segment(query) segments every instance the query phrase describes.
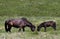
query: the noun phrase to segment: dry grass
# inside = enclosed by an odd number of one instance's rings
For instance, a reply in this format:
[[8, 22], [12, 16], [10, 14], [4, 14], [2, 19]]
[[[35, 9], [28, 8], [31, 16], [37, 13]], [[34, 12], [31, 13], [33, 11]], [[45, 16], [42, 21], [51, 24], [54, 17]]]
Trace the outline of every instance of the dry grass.
[[14, 32], [16, 33], [0, 33], [0, 39], [60, 39], [60, 35], [54, 34], [49, 34], [46, 32], [40, 32], [37, 34], [33, 34], [25, 32], [16, 32], [18, 33]]

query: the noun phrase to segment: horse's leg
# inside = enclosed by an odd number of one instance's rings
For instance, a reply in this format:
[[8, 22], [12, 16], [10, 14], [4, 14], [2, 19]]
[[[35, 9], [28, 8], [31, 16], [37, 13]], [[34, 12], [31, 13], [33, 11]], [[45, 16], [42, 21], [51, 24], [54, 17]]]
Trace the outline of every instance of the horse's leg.
[[46, 32], [46, 27], [43, 28], [45, 29], [44, 32]]
[[19, 28], [18, 32], [22, 31], [21, 30], [21, 28]]
[[10, 27], [9, 30], [9, 32], [11, 32], [11, 28], [13, 27]]
[[12, 28], [9, 24], [8, 29], [8, 31], [11, 32], [11, 28]]
[[24, 33], [25, 30], [25, 27], [22, 27]]
[[21, 27], [19, 25], [19, 29], [18, 32], [20, 32], [21, 31]]

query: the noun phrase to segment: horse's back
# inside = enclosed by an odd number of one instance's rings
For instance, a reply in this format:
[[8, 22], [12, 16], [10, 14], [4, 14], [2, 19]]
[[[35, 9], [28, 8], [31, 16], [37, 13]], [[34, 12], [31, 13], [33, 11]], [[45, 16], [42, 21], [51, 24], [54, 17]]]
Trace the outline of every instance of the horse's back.
[[25, 22], [28, 20], [25, 18], [22, 18], [18, 19], [12, 19], [6, 20], [7, 23], [11, 25], [22, 25], [20, 26], [25, 25]]

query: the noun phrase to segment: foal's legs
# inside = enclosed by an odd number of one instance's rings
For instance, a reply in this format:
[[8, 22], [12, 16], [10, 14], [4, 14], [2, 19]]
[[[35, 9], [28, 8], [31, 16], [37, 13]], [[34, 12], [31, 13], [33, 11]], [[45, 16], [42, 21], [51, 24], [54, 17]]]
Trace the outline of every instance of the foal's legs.
[[56, 30], [56, 26], [52, 26], [53, 29]]
[[43, 28], [45, 29], [44, 32], [46, 32], [46, 27]]
[[56, 30], [56, 24], [55, 22], [52, 26], [53, 29]]

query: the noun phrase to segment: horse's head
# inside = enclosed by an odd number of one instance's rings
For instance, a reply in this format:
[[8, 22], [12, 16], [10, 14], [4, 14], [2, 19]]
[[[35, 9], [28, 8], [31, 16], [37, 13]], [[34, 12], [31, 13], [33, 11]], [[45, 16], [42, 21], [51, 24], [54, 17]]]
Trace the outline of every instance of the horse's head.
[[31, 27], [31, 31], [35, 31], [35, 27], [36, 28], [33, 24]]
[[31, 31], [35, 31], [35, 27], [32, 23], [27, 20], [25, 20], [25, 22], [26, 26], [30, 27]]
[[32, 23], [28, 23], [27, 26], [30, 27], [31, 31], [35, 31], [35, 27], [36, 28]]

